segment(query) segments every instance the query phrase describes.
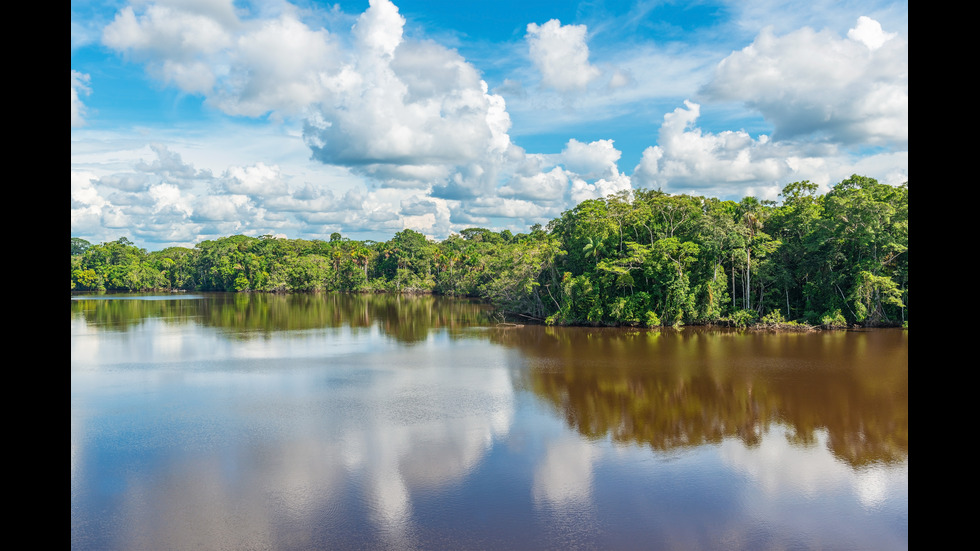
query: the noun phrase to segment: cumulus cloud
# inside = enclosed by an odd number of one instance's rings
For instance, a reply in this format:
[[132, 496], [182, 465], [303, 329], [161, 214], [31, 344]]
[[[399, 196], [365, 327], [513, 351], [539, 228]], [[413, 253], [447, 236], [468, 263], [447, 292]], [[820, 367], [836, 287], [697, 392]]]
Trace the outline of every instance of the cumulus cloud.
[[193, 220], [203, 222], [234, 222], [236, 230], [241, 228], [241, 222], [253, 218], [256, 206], [247, 195], [236, 195], [208, 196], [200, 199], [197, 203], [197, 207]]
[[621, 152], [615, 148], [613, 140], [599, 140], [586, 144], [570, 138], [563, 150], [561, 156], [562, 162], [566, 168], [586, 178], [613, 177], [618, 175], [617, 164], [621, 156]]
[[513, 148], [508, 135], [510, 121], [502, 97], [491, 94], [477, 71], [456, 52], [434, 43], [403, 40], [404, 20], [390, 2], [377, 0], [359, 18], [353, 30], [356, 50], [351, 65], [345, 66], [334, 87], [314, 106], [315, 114], [307, 120], [303, 134], [316, 159], [325, 163], [349, 166], [386, 186], [425, 188], [434, 185], [442, 187], [445, 197], [472, 197], [492, 188], [497, 167]]
[[289, 193], [281, 176], [279, 166], [268, 166], [261, 162], [255, 165], [244, 167], [231, 167], [225, 174], [221, 182], [222, 187], [225, 192], [233, 195], [238, 194], [253, 196], [280, 196]]
[[556, 167], [548, 172], [542, 172], [528, 176], [517, 175], [506, 184], [500, 188], [499, 193], [502, 197], [510, 197], [529, 201], [542, 202], [548, 202], [561, 201], [566, 195], [569, 185], [569, 176], [561, 167]]
[[186, 92], [204, 95], [210, 104], [231, 115], [260, 116], [271, 113], [277, 116], [298, 114], [321, 94], [331, 75], [339, 66], [339, 55], [326, 30], [312, 30], [289, 11], [272, 18], [239, 19], [230, 1], [190, 2], [172, 0], [168, 2], [160, 1], [122, 9], [102, 33], [104, 44], [144, 64], [151, 75]]
[[86, 112], [86, 108], [79, 97], [82, 95], [88, 95], [91, 91], [89, 87], [90, 75], [71, 70], [71, 115], [70, 119], [72, 128], [84, 125], [84, 117]]
[[711, 193], [734, 185], [777, 185], [793, 172], [791, 165], [795, 160], [792, 156], [786, 157], [787, 150], [774, 145], [763, 135], [756, 141], [744, 131], [727, 131], [715, 134], [703, 131], [694, 125], [700, 114], [700, 105], [685, 100], [685, 107], [680, 107], [665, 115], [659, 134], [659, 145], [647, 148], [633, 174], [633, 181], [640, 186], [666, 189], [670, 191]]
[[412, 229], [426, 234], [431, 237], [443, 236], [448, 233], [451, 223], [451, 209], [450, 202], [444, 199], [427, 197], [422, 195], [415, 195], [401, 201], [400, 209], [402, 228]]
[[363, 50], [372, 54], [368, 59], [391, 59], [396, 49], [402, 41], [402, 31], [405, 21], [394, 4], [383, 0], [370, 0], [368, 9], [360, 17], [352, 30], [357, 41]]
[[148, 194], [153, 202], [153, 211], [156, 213], [166, 213], [179, 216], [191, 216], [193, 209], [187, 197], [182, 194], [179, 187], [171, 184], [161, 183], [150, 188]]
[[536, 223], [544, 223], [560, 214], [564, 208], [544, 205], [532, 201], [499, 197], [486, 197], [476, 199], [467, 206], [467, 210], [471, 215], [485, 219], [496, 218], [504, 218], [519, 219]]
[[103, 43], [146, 64], [150, 74], [187, 92], [202, 94], [210, 104], [230, 115], [290, 117], [304, 117], [304, 138], [317, 160], [327, 164], [346, 166], [384, 186], [411, 188], [454, 185], [454, 194], [474, 196], [492, 188], [497, 166], [513, 147], [507, 135], [511, 123], [502, 97], [491, 94], [475, 68], [454, 51], [432, 42], [404, 40], [404, 19], [389, 0], [374, 0], [353, 26], [347, 47], [324, 30], [313, 30], [288, 10], [271, 18], [238, 16], [229, 2], [216, 0], [205, 4], [171, 1], [124, 8], [104, 31]]
[[861, 42], [871, 50], [876, 50], [893, 38], [897, 37], [897, 33], [888, 33], [884, 32], [879, 22], [866, 16], [860, 16], [856, 27], [849, 30], [847, 34], [848, 38], [855, 41]]
[[506, 207], [505, 213], [533, 213], [533, 219], [542, 218], [544, 212], [554, 212], [554, 216], [584, 200], [600, 198], [632, 188], [630, 177], [620, 172], [617, 165], [622, 153], [615, 148], [613, 140], [599, 140], [586, 143], [571, 138], [559, 155], [529, 155], [513, 177], [497, 190], [501, 197], [534, 204], [534, 207], [518, 208], [515, 203], [500, 202], [492, 204]]
[[130, 172], [126, 173], [117, 173], [106, 175], [96, 181], [101, 185], [124, 191], [135, 192], [142, 191], [146, 191], [155, 183], [159, 182], [159, 179], [144, 173], [139, 173]]
[[[132, 152], [128, 171], [115, 171], [101, 175], [73, 168], [71, 199], [72, 230], [95, 240], [113, 240], [123, 235], [149, 243], [191, 245], [202, 240], [238, 233], [264, 234], [287, 223], [282, 213], [269, 211], [262, 203], [290, 193], [275, 165], [271, 167], [261, 164], [228, 168], [221, 177], [214, 177], [209, 170], [197, 170], [191, 163], [183, 161], [181, 153], [163, 144], [152, 144], [144, 149]], [[291, 221], [294, 227], [302, 226], [301, 222]]]
[[562, 25], [558, 19], [552, 19], [540, 26], [534, 23], [528, 24], [526, 38], [531, 59], [542, 75], [542, 85], [561, 91], [582, 90], [600, 75], [600, 70], [589, 63], [589, 50], [585, 40], [587, 29], [585, 25]]
[[351, 166], [385, 185], [397, 187], [427, 187], [434, 184], [455, 189], [449, 196], [475, 196], [492, 188], [497, 167], [514, 149], [507, 134], [511, 124], [503, 98], [488, 92], [488, 87], [474, 67], [454, 51], [432, 42], [404, 41], [403, 35], [404, 20], [390, 1], [378, 0], [360, 17], [353, 30], [357, 46], [353, 64], [345, 67], [336, 87], [316, 105], [317, 125], [308, 123], [305, 136], [316, 158], [326, 163]]
[[806, 27], [779, 37], [770, 28], [764, 29], [749, 46], [730, 55], [718, 65], [713, 80], [701, 91], [707, 99], [738, 101], [759, 112], [774, 126], [774, 140], [815, 136], [840, 144], [882, 145], [908, 148], [908, 44], [893, 34], [885, 33], [876, 21], [863, 16], [844, 39], [829, 31], [818, 32]]
[[[141, 158], [133, 164], [130, 171], [109, 173], [99, 178], [93, 178], [89, 189], [97, 194], [100, 201], [115, 207], [130, 207], [129, 214], [141, 216], [151, 213], [159, 213], [165, 204], [176, 205], [174, 190], [193, 188], [197, 182], [209, 180], [211, 176], [209, 170], [198, 171], [190, 164], [183, 161], [180, 154], [161, 144], [150, 144], [148, 148], [156, 158], [150, 161]], [[191, 210], [185, 201], [181, 201], [180, 211], [189, 214]]]
[[250, 31], [239, 34], [230, 52], [231, 66], [228, 78], [224, 79], [211, 101], [224, 111], [233, 115], [260, 116], [272, 110], [277, 116], [299, 114], [322, 95], [332, 75], [340, 66], [340, 53], [325, 30], [314, 31], [291, 15], [284, 15], [276, 19], [254, 23]]
[[567, 207], [571, 207], [587, 199], [595, 199], [632, 189], [631, 178], [619, 172], [618, 163], [622, 153], [615, 148], [613, 140], [597, 140], [587, 144], [570, 138], [559, 157], [560, 161], [568, 172], [569, 189]]
[[390, 188], [379, 188], [365, 192], [362, 188], [336, 194], [330, 187], [332, 182], [295, 182], [297, 175], [285, 173], [279, 166], [262, 163], [229, 166], [217, 177], [208, 170], [195, 170], [191, 164], [182, 161], [181, 154], [165, 146], [157, 145], [147, 149], [157, 155], [152, 159], [135, 153], [129, 170], [97, 176], [90, 172], [73, 169], [71, 200], [72, 229], [92, 240], [113, 240], [123, 235], [159, 246], [175, 244], [188, 246], [203, 240], [239, 233], [250, 235], [273, 233], [299, 237], [325, 239], [333, 231], [364, 232], [387, 237], [405, 228], [411, 228], [435, 237], [446, 237], [453, 229], [452, 210], [459, 203], [429, 196], [425, 190]]
[[664, 122], [660, 128], [658, 145], [647, 148], [632, 175], [632, 184], [637, 187], [659, 188], [672, 193], [686, 193], [726, 198], [739, 198], [750, 195], [766, 199], [777, 199], [779, 192], [787, 183], [807, 179], [825, 188], [855, 173], [864, 174], [885, 174], [884, 183], [897, 184], [908, 180], [907, 152], [884, 152], [874, 155], [857, 155], [837, 145], [799, 141], [776, 142], [765, 135], [754, 138], [744, 131], [707, 132], [696, 126], [701, 106], [686, 100], [685, 105], [664, 116]]
[[147, 162], [141, 159], [135, 166], [137, 171], [156, 175], [173, 183], [180, 183], [187, 180], [210, 177], [210, 171], [197, 171], [192, 164], [184, 162], [180, 154], [169, 149], [165, 146], [160, 144], [150, 144], [149, 147], [156, 157], [153, 161]]
[[583, 179], [577, 178], [573, 180], [570, 192], [570, 207], [589, 199], [596, 199], [632, 189], [632, 181], [630, 177], [617, 172], [609, 178], [602, 178], [597, 180], [590, 184]]
[[[289, 117], [302, 120], [302, 138], [316, 160], [367, 177], [367, 194], [360, 194], [350, 203], [307, 183], [292, 187], [277, 165], [262, 163], [230, 167], [219, 177], [200, 171], [163, 146], [152, 146], [157, 159], [136, 163], [134, 172], [106, 175], [100, 185], [101, 196], [115, 206], [131, 203], [124, 193], [144, 193], [158, 185], [176, 186], [190, 194], [185, 202], [168, 199], [169, 210], [145, 204], [142, 215], [167, 212], [199, 225], [204, 232], [238, 221], [234, 231], [248, 231], [254, 220], [297, 221], [312, 233], [316, 224], [342, 223], [348, 228], [364, 227], [377, 231], [410, 227], [437, 235], [448, 235], [462, 210], [471, 210], [467, 219], [508, 218], [539, 221], [573, 205], [568, 201], [597, 197], [630, 187], [629, 178], [617, 170], [620, 154], [609, 139], [585, 144], [574, 140], [548, 161], [532, 160], [509, 139], [511, 121], [503, 97], [490, 92], [479, 72], [456, 51], [431, 41], [405, 38], [403, 17], [389, 0], [374, 0], [357, 19], [346, 38], [307, 26], [290, 7], [271, 15], [235, 11], [227, 0], [197, 3], [180, 0], [161, 0], [124, 8], [103, 33], [103, 43], [146, 65], [149, 74], [186, 92], [203, 95], [208, 104], [230, 115]], [[589, 64], [584, 27], [551, 22], [529, 26], [527, 39], [549, 87], [565, 90], [588, 85], [600, 72]], [[170, 188], [158, 188], [152, 202], [167, 199]], [[627, 73], [614, 78], [616, 87], [627, 83]]]
[[[139, 61], [145, 62], [151, 74], [188, 92], [197, 93], [207, 93], [213, 88], [217, 79], [216, 58], [234, 41], [228, 26], [237, 24], [237, 18], [223, 21], [215, 18], [213, 10], [195, 9], [192, 4], [175, 2], [173, 6], [160, 3], [147, 4], [139, 15], [131, 6], [124, 7], [105, 29], [103, 35], [103, 42], [111, 48], [125, 52]], [[212, 7], [208, 4], [202, 3], [202, 7]]]

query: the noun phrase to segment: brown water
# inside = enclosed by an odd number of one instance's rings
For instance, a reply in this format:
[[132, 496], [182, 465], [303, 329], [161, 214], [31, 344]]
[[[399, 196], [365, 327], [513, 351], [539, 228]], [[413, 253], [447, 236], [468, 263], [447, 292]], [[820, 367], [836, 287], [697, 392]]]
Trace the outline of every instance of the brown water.
[[305, 549], [314, 548], [393, 549], [708, 548], [904, 548], [908, 546], [908, 335], [900, 330], [779, 334], [696, 329], [644, 330], [497, 326], [478, 303], [427, 297], [313, 295], [202, 295], [185, 297], [87, 298], [71, 302], [71, 541], [78, 549]]

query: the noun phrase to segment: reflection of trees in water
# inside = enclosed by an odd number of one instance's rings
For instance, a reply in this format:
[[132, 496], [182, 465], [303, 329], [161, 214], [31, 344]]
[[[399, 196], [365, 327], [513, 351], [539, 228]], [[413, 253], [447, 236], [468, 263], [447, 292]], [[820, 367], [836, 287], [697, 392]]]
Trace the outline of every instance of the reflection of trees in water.
[[227, 330], [238, 338], [251, 338], [249, 333], [316, 329], [330, 327], [368, 328], [376, 325], [386, 334], [401, 342], [410, 343], [424, 341], [432, 330], [448, 329], [452, 333], [465, 327], [487, 323], [487, 307], [476, 302], [425, 295], [370, 294], [274, 294], [252, 293], [208, 293], [189, 298], [176, 295], [166, 300], [145, 300], [128, 297], [73, 300], [71, 304], [72, 316], [80, 315], [91, 325], [122, 330], [135, 326], [150, 318], [157, 318], [169, 323], [186, 323], [194, 320], [206, 326]]
[[719, 442], [725, 437], [735, 437], [754, 447], [774, 422], [788, 425], [794, 432], [790, 441], [800, 445], [814, 445], [818, 429], [829, 432], [829, 446], [834, 455], [856, 468], [873, 462], [893, 462], [905, 459], [908, 453], [908, 386], [907, 333], [885, 330], [864, 333], [774, 334], [692, 330], [660, 332], [573, 328], [524, 327], [518, 330], [499, 330], [493, 338], [503, 344], [520, 348], [531, 366], [521, 383], [552, 405], [571, 427], [588, 437], [646, 444], [659, 451]]
[[200, 304], [199, 295], [188, 297], [177, 294], [166, 300], [145, 300], [143, 295], [135, 294], [129, 295], [92, 295], [93, 299], [80, 296], [71, 302], [71, 314], [73, 318], [81, 316], [87, 324], [109, 329], [124, 330], [138, 325], [148, 318], [158, 318], [171, 323], [186, 323], [200, 315]]
[[[431, 330], [448, 329], [450, 333], [476, 325], [486, 325], [488, 308], [478, 302], [425, 295], [380, 294], [367, 296], [371, 318], [377, 321], [384, 332], [402, 342], [410, 343], [424, 341]], [[359, 298], [365, 295], [354, 295]]]

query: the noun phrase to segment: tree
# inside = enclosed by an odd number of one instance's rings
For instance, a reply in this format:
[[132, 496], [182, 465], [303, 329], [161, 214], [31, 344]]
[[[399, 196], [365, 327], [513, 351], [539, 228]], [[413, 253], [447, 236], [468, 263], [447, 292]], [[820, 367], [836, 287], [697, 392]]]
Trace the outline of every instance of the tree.
[[[869, 311], [864, 315], [852, 306], [856, 297], [865, 295], [862, 286], [870, 284], [881, 292], [885, 283], [877, 278], [888, 278], [906, 297], [908, 290], [907, 268], [908, 254], [908, 183], [897, 187], [881, 184], [871, 178], [854, 175], [836, 185], [823, 199], [824, 215], [806, 241], [808, 263], [820, 263], [813, 268], [814, 275], [808, 283], [810, 300], [817, 299], [813, 309], [815, 314], [841, 309], [849, 313], [851, 321], [863, 321], [866, 315], [874, 315]], [[885, 300], [879, 305], [884, 309], [881, 314], [888, 320], [887, 311], [890, 307], [896, 317], [904, 316], [904, 301]], [[876, 279], [863, 277], [860, 272], [866, 272]]]
[[75, 237], [71, 237], [71, 255], [74, 256], [83, 254], [90, 246], [91, 248], [91, 243], [84, 239]]

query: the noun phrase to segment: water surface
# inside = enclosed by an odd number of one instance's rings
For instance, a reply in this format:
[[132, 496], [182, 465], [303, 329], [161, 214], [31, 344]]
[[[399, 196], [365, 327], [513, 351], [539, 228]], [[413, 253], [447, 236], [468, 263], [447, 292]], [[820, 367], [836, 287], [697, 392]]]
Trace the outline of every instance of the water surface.
[[479, 303], [427, 297], [317, 295], [180, 295], [160, 300], [76, 297], [71, 304], [71, 541], [77, 549], [379, 549], [840, 548], [892, 549], [908, 547], [908, 336], [901, 330], [778, 334], [689, 329], [679, 331], [498, 326]]

